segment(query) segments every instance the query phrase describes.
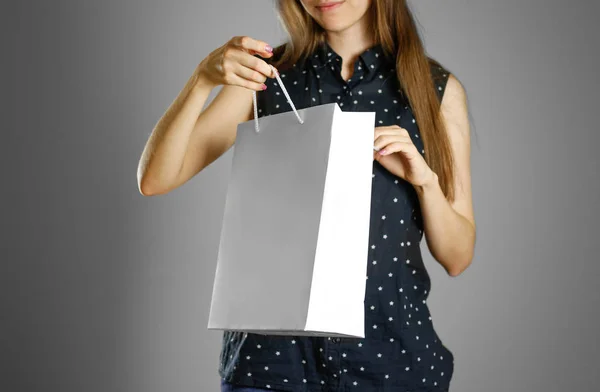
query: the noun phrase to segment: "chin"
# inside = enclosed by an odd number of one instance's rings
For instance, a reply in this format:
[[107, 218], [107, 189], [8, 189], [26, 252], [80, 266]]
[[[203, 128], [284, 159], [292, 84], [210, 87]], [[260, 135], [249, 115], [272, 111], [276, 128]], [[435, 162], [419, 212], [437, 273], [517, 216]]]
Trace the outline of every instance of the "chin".
[[339, 32], [343, 31], [349, 27], [349, 25], [340, 23], [328, 23], [326, 24], [322, 24], [323, 29], [329, 32]]
[[355, 22], [350, 22], [352, 23], [341, 21], [328, 21], [324, 22], [321, 22], [321, 27], [327, 31], [332, 32], [339, 32], [343, 31], [352, 26]]

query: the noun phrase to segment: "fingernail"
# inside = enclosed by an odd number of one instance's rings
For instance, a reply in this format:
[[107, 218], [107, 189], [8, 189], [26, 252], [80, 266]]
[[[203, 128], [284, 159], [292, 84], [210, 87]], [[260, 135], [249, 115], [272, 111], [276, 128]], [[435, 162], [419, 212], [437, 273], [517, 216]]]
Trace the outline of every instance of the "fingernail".
[[273, 49], [270, 45], [266, 45], [265, 48], [266, 51], [272, 53]]
[[266, 90], [267, 88], [266, 84], [262, 84], [262, 90]]
[[382, 149], [381, 151], [380, 149], [378, 153], [381, 155], [384, 155], [386, 153], [386, 149]]

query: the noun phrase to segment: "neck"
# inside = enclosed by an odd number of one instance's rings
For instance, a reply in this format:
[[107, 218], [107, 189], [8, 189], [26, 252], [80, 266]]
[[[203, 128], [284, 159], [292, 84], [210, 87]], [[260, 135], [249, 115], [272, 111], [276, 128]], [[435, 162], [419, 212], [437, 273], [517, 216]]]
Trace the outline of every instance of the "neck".
[[374, 45], [374, 40], [372, 36], [366, 33], [368, 29], [365, 22], [367, 18], [364, 18], [350, 27], [342, 31], [327, 31], [325, 38], [333, 50], [341, 56], [344, 62], [352, 64], [357, 57], [363, 52]]

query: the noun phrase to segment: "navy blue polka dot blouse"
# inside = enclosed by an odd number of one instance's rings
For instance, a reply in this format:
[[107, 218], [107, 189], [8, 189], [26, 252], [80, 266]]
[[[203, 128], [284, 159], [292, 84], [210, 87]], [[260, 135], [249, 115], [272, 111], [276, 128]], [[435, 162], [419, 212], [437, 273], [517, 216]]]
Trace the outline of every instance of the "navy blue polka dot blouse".
[[[454, 357], [435, 332], [427, 302], [430, 285], [430, 279], [421, 256], [420, 244], [423, 234], [423, 223], [417, 195], [411, 184], [392, 174], [374, 159], [369, 251], [365, 300], [365, 338], [340, 338], [266, 335], [228, 331], [224, 332], [219, 373], [224, 382], [267, 390], [294, 391], [378, 391], [411, 392], [448, 391], [454, 367]], [[306, 61], [280, 73], [281, 79], [297, 109], [335, 102], [345, 111], [376, 111], [376, 126], [398, 125], [408, 130], [414, 143], [423, 155], [424, 150], [417, 125], [410, 106], [401, 91], [395, 72], [395, 59], [385, 56], [380, 44], [363, 52], [354, 64], [354, 72], [347, 81], [341, 77], [342, 58], [325, 42]], [[267, 90], [256, 93], [259, 117], [290, 111], [290, 106], [275, 78], [266, 80]], [[441, 101], [449, 74], [442, 66], [432, 65], [435, 87]]]

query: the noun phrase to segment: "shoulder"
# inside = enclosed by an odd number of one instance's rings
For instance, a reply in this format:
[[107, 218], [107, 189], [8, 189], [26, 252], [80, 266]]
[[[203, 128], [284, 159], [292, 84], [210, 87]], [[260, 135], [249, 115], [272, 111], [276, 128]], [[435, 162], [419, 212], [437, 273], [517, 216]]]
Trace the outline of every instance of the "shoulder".
[[468, 119], [467, 97], [465, 89], [463, 85], [457, 77], [446, 67], [434, 59], [429, 58], [431, 73], [436, 92], [441, 104], [440, 108], [444, 116], [450, 123], [458, 125], [458, 128], [467, 129]]
[[469, 131], [469, 111], [467, 103], [467, 95], [465, 89], [460, 81], [454, 74], [448, 73], [446, 79], [444, 91], [445, 91], [441, 101], [440, 109], [447, 123], [447, 127], [450, 134], [457, 133], [467, 136]]
[[436, 92], [440, 101], [442, 101], [445, 91], [448, 85], [449, 80], [452, 76], [450, 71], [446, 67], [436, 60], [432, 58], [428, 58], [429, 62], [430, 70]]
[[466, 92], [463, 84], [459, 81], [455, 75], [450, 73], [447, 79], [445, 86], [445, 92], [444, 96], [442, 100], [442, 105], [446, 105], [450, 104], [457, 105], [466, 105]]
[[442, 106], [462, 106], [466, 105], [466, 93], [463, 85], [455, 75], [448, 68], [437, 61], [430, 58], [430, 68], [433, 81], [436, 92], [440, 100]]

